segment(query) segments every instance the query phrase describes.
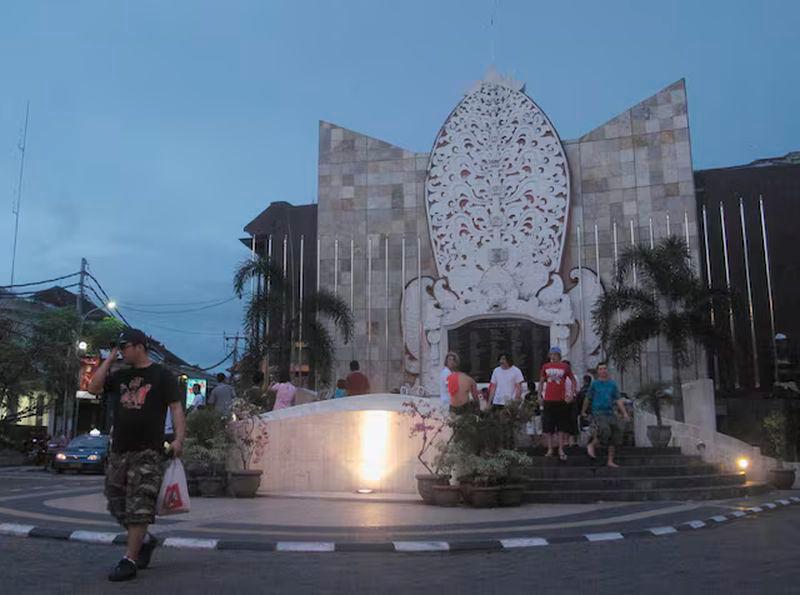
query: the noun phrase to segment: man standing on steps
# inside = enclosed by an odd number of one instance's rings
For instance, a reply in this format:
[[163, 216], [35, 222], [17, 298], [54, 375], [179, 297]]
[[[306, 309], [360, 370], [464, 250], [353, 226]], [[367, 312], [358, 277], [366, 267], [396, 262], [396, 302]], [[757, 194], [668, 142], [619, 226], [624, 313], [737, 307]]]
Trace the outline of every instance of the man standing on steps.
[[[120, 334], [117, 347], [113, 348], [90, 382], [88, 390], [94, 394], [104, 391], [120, 394], [115, 410], [111, 447], [105, 482], [105, 489], [109, 511], [127, 531], [127, 548], [124, 556], [108, 576], [110, 581], [122, 581], [134, 578], [138, 569], [146, 568], [158, 543], [155, 537], [148, 533], [148, 526], [155, 521], [156, 502], [165, 469], [164, 439], [165, 419], [168, 407], [171, 414], [175, 437], [170, 446], [171, 454], [177, 457], [181, 454], [185, 432], [185, 418], [178, 384], [175, 376], [162, 366], [151, 361], [148, 355], [146, 335], [140, 330], [127, 328]], [[128, 366], [109, 375], [109, 370], [119, 352]]]
[[595, 435], [587, 447], [587, 452], [590, 458], [596, 459], [596, 448], [598, 444], [608, 448], [607, 461], [608, 467], [618, 467], [614, 460], [616, 447], [622, 445], [623, 430], [614, 411], [615, 407], [625, 421], [629, 422], [629, 416], [620, 395], [616, 382], [609, 378], [608, 367], [606, 363], [602, 362], [597, 365], [597, 379], [592, 382], [587, 392], [582, 409], [584, 417], [590, 404], [592, 413], [596, 427]]
[[524, 378], [520, 369], [514, 365], [511, 356], [506, 353], [501, 353], [498, 358], [498, 366], [494, 369], [490, 380], [489, 393], [489, 398], [493, 409], [501, 410], [509, 402], [513, 400], [520, 400], [522, 396], [522, 385]]
[[542, 407], [542, 424], [543, 432], [547, 437], [547, 447], [546, 457], [552, 456], [557, 445], [559, 458], [564, 462], [567, 458], [564, 449], [574, 422], [570, 425], [570, 404], [573, 398], [567, 395], [566, 388], [566, 383], [569, 378], [573, 386], [577, 386], [577, 382], [568, 365], [561, 361], [561, 351], [559, 347], [552, 346], [549, 353], [549, 361], [542, 365], [540, 376], [540, 403]]
[[451, 397], [448, 386], [448, 379], [450, 375], [457, 371], [460, 363], [458, 355], [453, 352], [448, 352], [445, 358], [445, 364], [440, 373], [440, 399], [442, 408], [447, 410], [451, 405]]

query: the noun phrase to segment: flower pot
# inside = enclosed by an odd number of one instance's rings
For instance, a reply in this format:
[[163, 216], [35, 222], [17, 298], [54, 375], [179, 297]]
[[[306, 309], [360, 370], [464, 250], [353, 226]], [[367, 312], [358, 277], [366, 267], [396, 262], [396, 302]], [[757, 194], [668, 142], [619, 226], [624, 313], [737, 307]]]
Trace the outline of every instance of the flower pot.
[[524, 486], [516, 484], [508, 484], [501, 487], [498, 498], [498, 502], [499, 506], [504, 507], [520, 506], [522, 502], [524, 491]]
[[473, 478], [470, 476], [459, 478], [459, 486], [463, 500], [466, 502], [470, 502], [470, 495], [473, 488], [475, 487]]
[[195, 477], [191, 477], [187, 476], [187, 489], [190, 497], [199, 497], [200, 493], [198, 483], [198, 479]]
[[665, 448], [668, 446], [671, 439], [671, 426], [658, 426], [649, 425], [647, 428], [647, 436], [650, 441], [652, 446], [656, 448]]
[[434, 485], [432, 488], [435, 504], [439, 506], [450, 507], [459, 505], [461, 501], [461, 491], [458, 486], [444, 485]]
[[242, 470], [229, 472], [228, 483], [229, 492], [235, 497], [240, 498], [251, 498], [255, 496], [260, 484], [263, 470]]
[[208, 476], [197, 478], [199, 492], [202, 497], [219, 497], [224, 495], [225, 483], [223, 477]]
[[489, 508], [498, 506], [499, 496], [501, 489], [500, 487], [481, 487], [473, 486], [469, 493], [469, 504], [476, 508]]
[[427, 504], [435, 504], [433, 489], [433, 486], [438, 485], [449, 485], [449, 476], [443, 476], [428, 474], [419, 474], [414, 477], [417, 479], [418, 491], [423, 500]]
[[795, 481], [795, 469], [773, 469], [768, 471], [768, 482], [776, 488], [774, 489], [783, 490], [787, 490], [791, 489]]

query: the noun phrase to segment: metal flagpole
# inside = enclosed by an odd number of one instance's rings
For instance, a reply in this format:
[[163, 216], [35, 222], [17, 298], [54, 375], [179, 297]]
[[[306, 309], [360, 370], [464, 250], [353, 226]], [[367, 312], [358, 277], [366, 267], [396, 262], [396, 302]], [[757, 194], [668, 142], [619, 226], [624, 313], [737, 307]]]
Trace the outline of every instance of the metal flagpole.
[[317, 292], [320, 288], [320, 276], [321, 254], [321, 239], [318, 235], [316, 242], [316, 283], [315, 288]]
[[[704, 250], [706, 265], [706, 276], [707, 288], [712, 289], [712, 280], [711, 267], [710, 252], [708, 236], [708, 222], [706, 205], [702, 205], [703, 232], [704, 238]], [[718, 355], [715, 350], [712, 356], [714, 371], [714, 378], [715, 388], [719, 389], [719, 366]], [[715, 313], [714, 303], [712, 299], [710, 310], [710, 319], [713, 328], [716, 328]]]
[[672, 236], [671, 231], [670, 216], [668, 212], [666, 215], [666, 231], [667, 237]]
[[[618, 244], [617, 223], [615, 220], [612, 225], [613, 243], [614, 271], [614, 286], [618, 288], [618, 282], [617, 278], [618, 272]], [[620, 369], [620, 388], [624, 391], [624, 369]], [[621, 315], [619, 309], [617, 309], [617, 324], [621, 324]]]
[[768, 299], [770, 314], [771, 338], [773, 350], [774, 376], [774, 382], [778, 382], [779, 378], [778, 373], [778, 364], [774, 304], [769, 255], [767, 235], [763, 198], [760, 194], [759, 199], [760, 220], [762, 235], [765, 264], [766, 278], [768, 293]]
[[406, 335], [405, 298], [406, 276], [406, 239], [404, 234], [401, 238], [401, 308], [401, 325], [402, 347], [401, 351], [403, 355], [401, 357], [401, 381], [404, 382], [405, 378], [405, 369], [404, 362], [405, 364]]
[[301, 375], [302, 373], [303, 357], [303, 312], [304, 290], [304, 235], [300, 235], [300, 252], [299, 275], [299, 318], [298, 341], [298, 378], [305, 384]]
[[[595, 222], [594, 227], [595, 258], [596, 274], [602, 286], [602, 280], [600, 268], [599, 234], [598, 226]], [[602, 359], [606, 359], [605, 345], [601, 345], [601, 349]]]
[[25, 156], [26, 152], [28, 126], [29, 120], [29, 100], [26, 104], [26, 112], [23, 136], [21, 142], [18, 146], [20, 153], [20, 165], [18, 179], [16, 196], [13, 205], [12, 213], [15, 217], [11, 268], [10, 281], [10, 285], [14, 286], [15, 277], [18, 236], [23, 183], [24, 177]]
[[578, 258], [578, 269], [580, 314], [581, 334], [581, 356], [584, 369], [587, 367], [586, 352], [586, 328], [584, 308], [583, 282], [582, 275], [582, 260], [583, 242], [582, 227], [579, 223], [577, 226], [577, 236], [578, 248], [577, 252]]
[[[662, 370], [661, 357], [660, 334], [657, 334], [655, 338], [657, 361], [657, 367], [658, 382], [662, 382]], [[650, 217], [648, 222], [649, 232], [649, 245], [651, 250], [653, 250], [655, 246], [654, 230], [652, 217]], [[656, 302], [658, 298], [655, 288], [653, 294]]]
[[[720, 220], [723, 245], [724, 264], [726, 280], [726, 287], [729, 295], [731, 291], [731, 282], [729, 256], [726, 230], [725, 223], [724, 204], [720, 201]], [[734, 385], [736, 389], [740, 388], [738, 369], [736, 354], [736, 336], [732, 301], [729, 301], [729, 323], [731, 335], [731, 341], [734, 351], [733, 372], [734, 370]]]
[[354, 313], [354, 294], [355, 279], [354, 260], [354, 238], [351, 238], [350, 243], [350, 264], [351, 274], [350, 293], [350, 297], [351, 309]]
[[[690, 263], [690, 267], [693, 265], [692, 254], [690, 247], [689, 225], [688, 218], [688, 212], [684, 210], [684, 232], [686, 247], [689, 252]], [[700, 359], [698, 345], [696, 341], [693, 341], [694, 361], [695, 375], [695, 379], [699, 379], [700, 376], [699, 371], [699, 361]]]
[[[335, 237], [334, 246], [334, 294], [338, 296], [339, 266], [339, 239]], [[353, 273], [351, 270], [351, 277]], [[352, 310], [352, 303], [351, 308]]]
[[384, 276], [384, 347], [385, 369], [385, 388], [388, 392], [389, 386], [389, 304], [390, 300], [389, 293], [389, 234], [386, 234], [384, 240], [384, 257], [385, 261]]
[[417, 267], [418, 297], [419, 321], [418, 328], [419, 350], [419, 386], [423, 387], [423, 366], [424, 362], [423, 353], [423, 336], [424, 332], [423, 313], [423, 291], [421, 257], [421, 238], [418, 234], [417, 239]]
[[371, 323], [372, 319], [371, 314], [371, 299], [372, 277], [372, 237], [368, 235], [367, 240], [367, 295], [366, 297], [367, 301], [366, 305], [367, 309], [367, 360], [369, 368], [369, 373], [371, 373], [372, 363], [372, 354], [371, 350], [372, 330]]
[[758, 359], [754, 318], [752, 287], [749, 260], [749, 251], [744, 210], [743, 201], [740, 196], [739, 201], [740, 218], [743, 244], [744, 260], [747, 286], [748, 306], [748, 313], [750, 329], [752, 355], [754, 370], [754, 384], [755, 388], [760, 388], [760, 375], [758, 367]]

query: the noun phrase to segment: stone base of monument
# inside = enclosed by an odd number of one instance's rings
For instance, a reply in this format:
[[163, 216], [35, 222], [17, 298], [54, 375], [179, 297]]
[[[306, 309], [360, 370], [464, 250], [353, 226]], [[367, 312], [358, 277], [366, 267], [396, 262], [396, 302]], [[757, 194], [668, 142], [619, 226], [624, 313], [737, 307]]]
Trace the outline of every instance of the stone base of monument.
[[568, 461], [560, 461], [554, 457], [544, 457], [543, 449], [528, 449], [534, 464], [523, 472], [525, 489], [524, 502], [583, 503], [607, 501], [706, 500], [734, 498], [770, 491], [770, 486], [765, 483], [748, 482], [745, 473], [727, 473], [715, 465], [703, 462], [699, 456], [682, 455], [679, 448], [620, 447], [615, 460], [621, 467], [613, 468], [605, 466], [605, 452], [599, 449], [594, 462], [581, 449], [568, 450]]

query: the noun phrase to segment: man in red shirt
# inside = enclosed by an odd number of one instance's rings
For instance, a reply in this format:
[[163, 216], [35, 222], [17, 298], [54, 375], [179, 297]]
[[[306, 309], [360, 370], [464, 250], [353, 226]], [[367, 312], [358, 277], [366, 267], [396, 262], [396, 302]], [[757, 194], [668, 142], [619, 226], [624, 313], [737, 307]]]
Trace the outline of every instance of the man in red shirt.
[[569, 366], [561, 360], [561, 349], [555, 346], [550, 349], [549, 356], [550, 361], [544, 364], [541, 369], [539, 390], [540, 404], [543, 410], [542, 421], [542, 431], [547, 437], [547, 443], [548, 449], [545, 456], [553, 456], [554, 447], [558, 445], [558, 452], [560, 460], [566, 460], [567, 456], [564, 451], [564, 447], [568, 440], [570, 429], [570, 404], [574, 398], [566, 394], [566, 379], [568, 378], [577, 386], [576, 380]]
[[368, 378], [364, 374], [359, 371], [360, 367], [359, 362], [355, 360], [350, 362], [350, 373], [345, 380], [346, 386], [347, 396], [362, 395], [368, 394], [370, 391], [370, 386]]

